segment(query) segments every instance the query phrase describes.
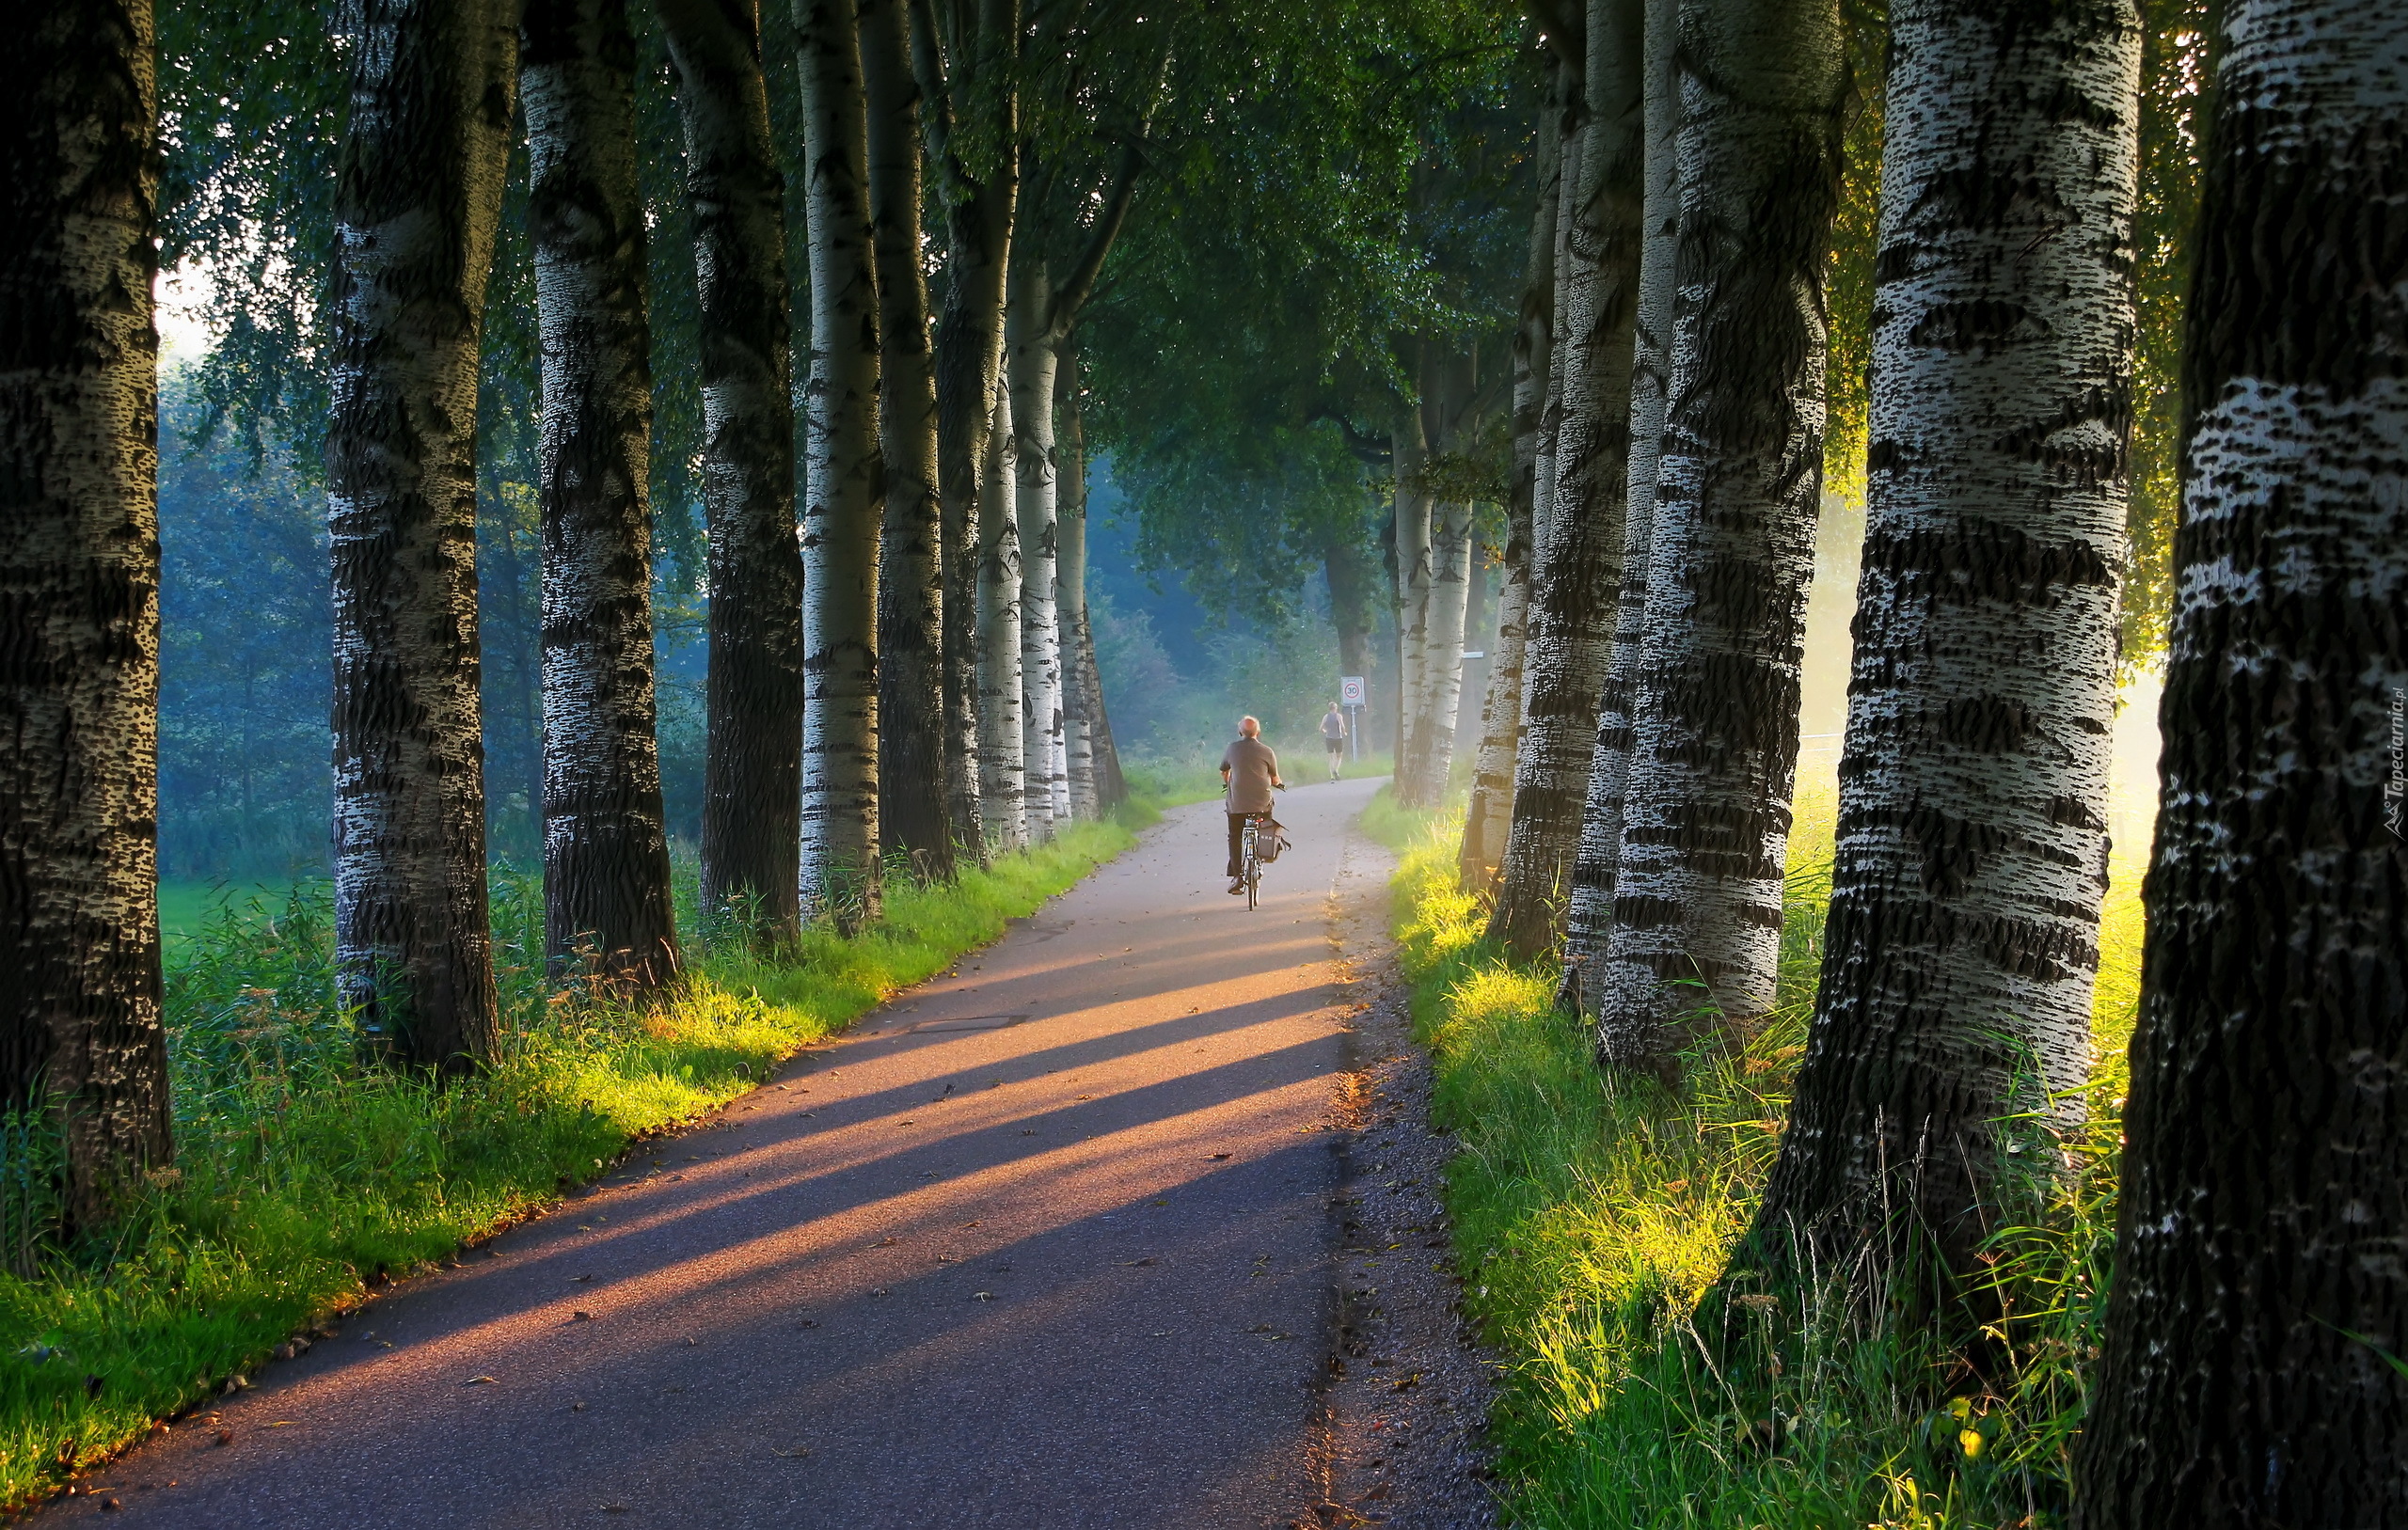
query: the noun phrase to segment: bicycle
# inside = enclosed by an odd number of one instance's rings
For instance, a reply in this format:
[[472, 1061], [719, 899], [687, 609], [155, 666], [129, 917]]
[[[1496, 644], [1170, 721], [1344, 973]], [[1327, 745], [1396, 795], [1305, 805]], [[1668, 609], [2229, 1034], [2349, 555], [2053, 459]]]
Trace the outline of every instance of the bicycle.
[[1269, 810], [1246, 814], [1242, 835], [1242, 879], [1249, 911], [1259, 907], [1259, 887], [1262, 866], [1275, 860], [1283, 845], [1277, 823]]

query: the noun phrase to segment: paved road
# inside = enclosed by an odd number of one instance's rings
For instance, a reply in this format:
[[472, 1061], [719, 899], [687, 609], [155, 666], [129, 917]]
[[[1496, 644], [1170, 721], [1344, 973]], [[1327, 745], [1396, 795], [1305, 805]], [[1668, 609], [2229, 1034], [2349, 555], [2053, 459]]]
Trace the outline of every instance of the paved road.
[[1383, 863], [1348, 828], [1375, 782], [1296, 789], [1281, 804], [1296, 847], [1269, 872], [1259, 911], [1223, 892], [1218, 804], [1179, 810], [1132, 851], [947, 974], [810, 1052], [705, 1130], [657, 1144], [587, 1194], [365, 1310], [301, 1358], [263, 1369], [255, 1388], [119, 1462], [47, 1518], [96, 1514], [113, 1493], [109, 1523], [180, 1527], [594, 1525], [1062, 1527], [1284, 1525], [1313, 1501], [1315, 1377], [1329, 1350], [1336, 1157], [1327, 1122], [1352, 1004], [1331, 939], [1332, 895], [1376, 896]]

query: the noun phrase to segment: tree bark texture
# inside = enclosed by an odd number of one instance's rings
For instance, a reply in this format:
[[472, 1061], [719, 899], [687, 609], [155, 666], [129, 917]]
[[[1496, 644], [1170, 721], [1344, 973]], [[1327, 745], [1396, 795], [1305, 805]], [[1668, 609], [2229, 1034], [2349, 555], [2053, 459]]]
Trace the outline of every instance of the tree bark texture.
[[1643, 131], [1640, 0], [1591, 0], [1587, 28], [1587, 124], [1569, 213], [1568, 262], [1560, 285], [1558, 315], [1564, 332], [1562, 409], [1557, 431], [1551, 519], [1531, 587], [1524, 667], [1524, 721], [1516, 760], [1513, 812], [1489, 932], [1523, 960], [1554, 951], [1580, 822], [1621, 575], [1627, 475], [1630, 382], [1642, 193]]
[[2000, 1203], [1992, 1177], [2032, 1133], [2010, 1120], [2074, 1126], [2090, 1061], [2090, 1021], [2107, 857], [2107, 802], [2117, 663], [2117, 574], [2130, 483], [2141, 15], [2131, 0], [2004, 8], [1976, 0], [1909, 0], [1893, 7], [1876, 310], [1868, 510], [1833, 882], [1816, 1015], [1756, 1234], [1766, 1257], [1785, 1258], [1791, 1238], [1830, 1264], [1906, 1230], [1879, 1218], [1911, 1219], [1950, 1274], [1968, 1281]]
[[622, 0], [529, 0], [522, 24], [521, 84], [530, 144], [530, 212], [542, 345], [539, 517], [542, 546], [543, 795], [547, 956], [557, 966], [588, 947], [613, 979], [642, 988], [667, 983], [678, 968], [669, 850], [657, 750], [648, 488], [651, 403], [643, 204], [638, 188], [634, 121], [634, 45]]
[[1679, 189], [1675, 149], [1680, 118], [1675, 48], [1677, 0], [1646, 0], [1642, 50], [1644, 160], [1640, 260], [1634, 333], [1629, 449], [1622, 576], [1565, 918], [1565, 983], [1560, 996], [1573, 1010], [1592, 1011], [1596, 993], [1582, 988], [1582, 976], [1604, 957], [1610, 934], [1614, 872], [1619, 860], [1633, 705], [1642, 640], [1675, 296]]
[[1550, 108], [1536, 135], [1536, 193], [1528, 262], [1512, 354], [1513, 371], [1513, 473], [1507, 500], [1507, 534], [1501, 559], [1497, 629], [1483, 702], [1481, 733], [1459, 858], [1459, 881], [1465, 890], [1487, 890], [1497, 874], [1510, 829], [1513, 775], [1521, 730], [1523, 684], [1539, 441], [1552, 361], [1556, 232], [1561, 160], [1560, 110], [1553, 99], [1566, 71], [1550, 57]]
[[1827, 259], [1838, 185], [1841, 114], [1848, 82], [1834, 0], [1705, 0], [1681, 7], [1676, 42], [1681, 68], [1677, 299], [1631, 759], [1601, 1016], [1606, 1049], [1615, 1064], [1666, 1072], [1700, 1025], [1750, 1025], [1773, 1000], [1796, 757], [1803, 619], [1812, 567], [1822, 452]]
[[1098, 820], [1124, 801], [1126, 797], [1104, 708], [1086, 609], [1086, 502], [1085, 445], [1075, 335], [1063, 342], [1057, 374], [1058, 575], [1072, 816], [1086, 821]]
[[[968, 43], [943, 50], [933, 27], [914, 24], [914, 60], [927, 95], [931, 154], [944, 212], [947, 282], [935, 341], [943, 552], [946, 585], [943, 611], [947, 792], [954, 833], [960, 844], [984, 860], [994, 808], [982, 802], [981, 627], [983, 549], [980, 530], [1002, 347], [1009, 249], [1018, 199], [1018, 155], [1004, 148], [1018, 142], [1018, 94], [1010, 71], [1019, 40], [1019, 7], [1006, 3], [980, 6]], [[995, 146], [990, 164], [974, 167], [954, 141], [964, 129], [954, 97], [960, 96], [972, 136]]]
[[1028, 843], [1040, 844], [1053, 837], [1057, 818], [1067, 815], [1067, 779], [1063, 779], [1062, 684], [1057, 603], [1058, 514], [1054, 408], [1058, 334], [1053, 323], [1054, 292], [1046, 261], [1025, 242], [1012, 261], [1006, 323], [1006, 366], [1014, 437], [1015, 494], [1021, 568], [1020, 617], [1024, 823]]
[[1393, 777], [1399, 795], [1410, 802], [1416, 790], [1413, 764], [1419, 742], [1417, 733], [1423, 712], [1428, 606], [1431, 577], [1432, 498], [1422, 482], [1427, 456], [1419, 409], [1413, 409], [1393, 433], [1391, 456], [1395, 476], [1391, 523], [1396, 560], [1395, 575], [1400, 686]]
[[905, 0], [867, 0], [860, 24], [868, 114], [870, 198], [880, 316], [881, 364], [879, 418], [885, 489], [879, 576], [879, 815], [884, 842], [910, 853], [922, 875], [948, 879], [953, 868], [953, 831], [947, 796], [943, 660], [943, 584], [937, 401], [927, 286], [921, 250], [923, 201], [922, 103], [911, 64], [911, 41]]
[[813, 335], [811, 377], [806, 393], [808, 487], [803, 533], [806, 702], [803, 750], [802, 842], [800, 896], [806, 914], [827, 912], [848, 928], [875, 916], [879, 907], [878, 580], [883, 471], [879, 446], [879, 316], [867, 183], [866, 110], [854, 0], [795, 0], [806, 139]]
[[1549, 358], [1545, 376], [1532, 465], [1532, 585], [1545, 574], [1542, 560], [1551, 545], [1555, 518], [1558, 452], [1572, 341], [1566, 319], [1569, 302], [1591, 278], [1587, 269], [1576, 270], [1572, 236], [1582, 181], [1584, 153], [1590, 143], [1584, 71], [1566, 68], [1557, 118], [1559, 150], [1554, 178], [1558, 195], [1553, 224], [1554, 251], [1549, 297]]
[[[0, 201], [9, 244], [0, 280], [0, 1112], [49, 1112], [64, 1139], [64, 1183], [56, 1187], [66, 1235], [107, 1222], [124, 1191], [171, 1154], [156, 881], [159, 545], [156, 515], [157, 340], [152, 313], [157, 186], [155, 34], [150, 0], [71, 0], [24, 17], [1, 73], [0, 138], [9, 158]], [[0, 1231], [14, 1226], [29, 1244], [31, 1207], [0, 1206]], [[0, 1270], [24, 1260], [23, 1247], [0, 1246]], [[0, 1174], [0, 1196], [26, 1188], [17, 1174]]]
[[2408, 1459], [2399, 1447], [2408, 1392], [2408, 1101], [2401, 1080], [2408, 1028], [2408, 848], [2402, 847], [2403, 710], [2408, 702], [2408, 294], [2400, 278], [2408, 252], [2408, 10], [2395, 0], [2353, 6], [2242, 0], [2226, 10], [2185, 358], [2186, 473], [2164, 706], [2162, 808], [2147, 892], [2149, 913], [2105, 1347], [2075, 1468], [2081, 1522], [2094, 1530], [2169, 1524], [2224, 1527], [2408, 1524]]
[[802, 667], [802, 565], [795, 517], [794, 434], [783, 180], [770, 141], [757, 10], [752, 0], [656, 0], [673, 66], [686, 150], [687, 192], [694, 230], [705, 441], [701, 468], [708, 537], [709, 642], [700, 900], [705, 920], [748, 923], [771, 941], [792, 938], [798, 930], [800, 751], [805, 688]]
[[990, 420], [978, 508], [978, 630], [980, 648], [978, 723], [982, 809], [987, 832], [997, 848], [1007, 851], [1024, 848], [1028, 843], [1022, 802], [1027, 785], [1023, 750], [1021, 615], [1022, 571], [1015, 498], [1014, 438], [1009, 388], [999, 374], [990, 391]]
[[1421, 668], [1424, 680], [1421, 711], [1415, 727], [1415, 753], [1407, 800], [1413, 806], [1434, 807], [1443, 800], [1450, 767], [1461, 698], [1463, 657], [1473, 568], [1472, 505], [1466, 501], [1434, 505], [1432, 514], [1431, 581], [1426, 604], [1425, 640]]
[[509, 153], [517, 64], [517, 8], [507, 0], [365, 0], [351, 84], [350, 126], [336, 190], [327, 476], [333, 592], [334, 832], [338, 981], [367, 1033], [399, 1059], [452, 1072], [490, 1053], [498, 1030], [487, 897], [474, 533], [478, 365], [485, 294]]

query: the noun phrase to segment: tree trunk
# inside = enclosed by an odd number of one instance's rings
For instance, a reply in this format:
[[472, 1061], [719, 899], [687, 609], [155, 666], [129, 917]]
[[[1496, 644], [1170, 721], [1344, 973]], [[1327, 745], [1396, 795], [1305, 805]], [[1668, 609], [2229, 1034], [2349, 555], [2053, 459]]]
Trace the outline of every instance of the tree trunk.
[[1627, 477], [1629, 398], [1643, 170], [1641, 0], [1592, 0], [1587, 26], [1587, 113], [1566, 240], [1572, 254], [1558, 292], [1563, 335], [1561, 408], [1555, 445], [1551, 519], [1529, 595], [1523, 678], [1525, 702], [1511, 822], [1489, 933], [1523, 960], [1552, 952], [1576, 844], [1621, 573]]
[[1565, 985], [1559, 1000], [1576, 1012], [1593, 1009], [1595, 990], [1582, 991], [1582, 976], [1604, 956], [1610, 935], [1614, 872], [1619, 860], [1631, 720], [1642, 640], [1675, 295], [1679, 189], [1675, 150], [1681, 117], [1675, 59], [1676, 0], [1646, 0], [1642, 51], [1644, 157], [1640, 264], [1634, 328], [1630, 440], [1622, 580], [1575, 859], [1565, 924]]
[[2013, 1120], [2076, 1126], [2088, 1068], [2117, 662], [2117, 570], [2129, 488], [2140, 24], [2132, 0], [2088, 0], [2032, 24], [1975, 0], [1915, 0], [1893, 7], [1876, 313], [1868, 512], [1833, 882], [1818, 1003], [1782, 1152], [1755, 1228], [1763, 1256], [1846, 1258], [1901, 1213], [1962, 1281], [2001, 1204], [1991, 1186]]
[[1409, 806], [1418, 801], [1418, 783], [1413, 767], [1419, 743], [1418, 730], [1426, 684], [1427, 617], [1431, 578], [1432, 498], [1420, 482], [1427, 458], [1419, 409], [1415, 408], [1394, 433], [1391, 458], [1395, 473], [1392, 522], [1396, 553], [1400, 687], [1396, 749], [1392, 771], [1397, 796]]
[[700, 900], [705, 921], [748, 923], [756, 939], [789, 940], [798, 931], [800, 758], [804, 693], [801, 621], [802, 564], [797, 535], [784, 186], [770, 141], [756, 8], [745, 0], [656, 0], [674, 69], [686, 151], [687, 195], [694, 229], [705, 442], [700, 474], [708, 526], [709, 640]]
[[1011, 416], [1015, 433], [1015, 498], [1021, 561], [1020, 627], [1022, 651], [1023, 808], [1028, 843], [1039, 844], [1053, 836], [1057, 818], [1067, 811], [1067, 780], [1056, 780], [1063, 763], [1061, 662], [1057, 612], [1057, 488], [1053, 414], [1058, 336], [1051, 319], [1054, 305], [1050, 273], [1041, 255], [1025, 244], [1013, 259], [1006, 328]]
[[[171, 1153], [158, 920], [156, 851], [159, 545], [156, 516], [157, 339], [152, 318], [157, 181], [155, 37], [150, 0], [72, 0], [23, 16], [0, 77], [8, 87], [0, 125], [13, 169], [0, 195], [10, 248], [0, 267], [0, 593], [8, 624], [0, 653], [0, 1112], [45, 1112], [64, 1137], [64, 1182], [56, 1187], [65, 1236], [108, 1222], [124, 1193]], [[0, 1269], [31, 1277], [32, 1207], [0, 1205]], [[24, 1186], [19, 1174], [0, 1173], [0, 1197]]]
[[1007, 852], [1027, 847], [1027, 828], [1022, 804], [1027, 785], [1023, 749], [1021, 614], [1022, 570], [1015, 500], [1015, 471], [1010, 391], [999, 375], [991, 391], [990, 422], [979, 507], [979, 706], [980, 786], [986, 829], [997, 847]]
[[495, 0], [367, 0], [354, 58], [350, 127], [336, 194], [327, 475], [333, 592], [333, 703], [337, 958], [342, 1002], [357, 1010], [365, 1033], [405, 1061], [454, 1072], [491, 1053], [498, 1031], [486, 881], [474, 538], [477, 386], [484, 296], [506, 174], [517, 60], [516, 7]]
[[651, 402], [643, 209], [638, 186], [634, 130], [634, 47], [622, 0], [530, 0], [522, 25], [521, 82], [530, 145], [531, 209], [543, 354], [539, 496], [543, 552], [544, 847], [547, 957], [557, 967], [589, 945], [612, 978], [642, 989], [668, 983], [677, 969], [669, 850], [656, 743], [648, 484]]
[[879, 816], [885, 843], [909, 852], [922, 876], [950, 878], [953, 835], [947, 795], [943, 672], [943, 598], [937, 402], [927, 289], [921, 249], [923, 186], [921, 100], [912, 76], [906, 0], [868, 0], [861, 13], [862, 52], [868, 103], [870, 195], [882, 343], [879, 424], [886, 484], [879, 579]]
[[1496, 876], [1510, 829], [1513, 774], [1521, 731], [1523, 678], [1540, 434], [1552, 365], [1556, 232], [1560, 188], [1562, 66], [1550, 55], [1548, 104], [1537, 132], [1537, 188], [1526, 275], [1513, 350], [1513, 477], [1508, 491], [1506, 541], [1501, 560], [1497, 629], [1483, 702], [1481, 734], [1459, 858], [1459, 883], [1465, 891], [1487, 890]]
[[2165, 746], [2111, 1301], [2075, 1475], [2083, 1523], [2098, 1530], [2131, 1527], [2408, 1524], [2408, 1459], [2399, 1450], [2408, 1323], [2408, 1114], [2400, 1064], [2408, 1014], [2408, 851], [2403, 845], [2402, 691], [2408, 690], [2408, 290], [2401, 286], [2408, 18], [2398, 0], [2353, 7], [2242, 0], [2227, 10], [2200, 223], [2182, 396], [2187, 402], [2185, 497], [2162, 719]]
[[879, 907], [877, 611], [883, 469], [879, 450], [879, 312], [869, 218], [865, 101], [853, 0], [795, 0], [807, 150], [813, 339], [807, 402], [808, 498], [804, 519], [806, 697], [800, 895], [806, 914], [830, 913], [848, 931], [877, 915]]
[[1472, 576], [1472, 505], [1465, 501], [1436, 506], [1433, 518], [1431, 581], [1425, 624], [1423, 712], [1417, 724], [1411, 805], [1434, 808], [1444, 801], [1459, 713], [1465, 629]]
[[1797, 748], [1800, 649], [1820, 482], [1826, 264], [1838, 183], [1841, 113], [1847, 84], [1835, 0], [1714, 0], [1681, 8], [1677, 40], [1685, 117], [1678, 141], [1681, 262], [1631, 760], [1600, 1022], [1610, 1060], [1668, 1076], [1701, 1025], [1750, 1026], [1773, 1001]]
[[949, 812], [957, 840], [984, 862], [992, 810], [981, 802], [982, 508], [1001, 360], [1008, 253], [1018, 200], [1018, 156], [997, 152], [983, 174], [975, 174], [955, 148], [956, 98], [979, 116], [972, 135], [997, 146], [1018, 142], [1018, 95], [1012, 73], [1020, 38], [1020, 7], [1008, 1], [980, 7], [967, 46], [958, 36], [949, 55], [925, 24], [913, 28], [913, 61], [927, 97], [932, 150], [945, 216], [947, 285], [936, 338], [942, 547], [945, 572], [943, 666]]
[[1079, 407], [1077, 353], [1074, 337], [1066, 337], [1060, 348], [1055, 385], [1055, 404], [1059, 434], [1057, 452], [1058, 583], [1065, 704], [1065, 731], [1072, 819], [1094, 822], [1104, 811], [1097, 765], [1109, 741], [1099, 742], [1101, 720], [1100, 693], [1086, 662], [1091, 647], [1086, 630], [1085, 581], [1086, 570], [1085, 444], [1083, 416]]

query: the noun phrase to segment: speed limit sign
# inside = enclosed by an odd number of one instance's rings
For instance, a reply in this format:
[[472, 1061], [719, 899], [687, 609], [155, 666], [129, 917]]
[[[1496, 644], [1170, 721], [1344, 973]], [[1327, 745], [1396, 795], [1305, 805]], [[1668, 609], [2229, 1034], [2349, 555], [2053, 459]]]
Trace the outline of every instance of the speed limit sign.
[[1366, 682], [1363, 676], [1343, 676], [1341, 680], [1340, 702], [1348, 706], [1359, 706], [1366, 703]]

